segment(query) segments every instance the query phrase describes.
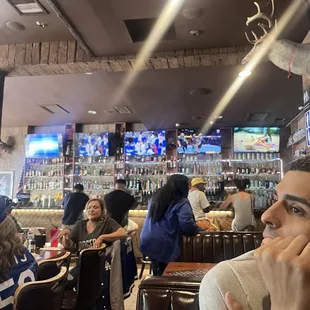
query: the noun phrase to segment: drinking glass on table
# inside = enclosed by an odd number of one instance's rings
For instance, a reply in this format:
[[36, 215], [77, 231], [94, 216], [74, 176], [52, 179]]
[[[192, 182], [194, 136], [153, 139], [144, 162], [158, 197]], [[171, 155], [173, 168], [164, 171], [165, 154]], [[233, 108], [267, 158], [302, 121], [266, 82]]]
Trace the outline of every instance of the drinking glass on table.
[[57, 228], [52, 228], [51, 227], [50, 232], [51, 240], [50, 238], [51, 246], [52, 247], [58, 247], [58, 239], [59, 229]]

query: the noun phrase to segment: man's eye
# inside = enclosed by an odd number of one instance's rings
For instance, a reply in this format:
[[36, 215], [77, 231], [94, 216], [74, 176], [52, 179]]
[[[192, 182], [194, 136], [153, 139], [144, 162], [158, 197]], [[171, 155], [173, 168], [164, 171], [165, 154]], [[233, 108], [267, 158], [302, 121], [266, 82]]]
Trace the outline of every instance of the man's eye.
[[295, 206], [291, 206], [290, 208], [291, 212], [299, 216], [304, 216], [304, 212]]

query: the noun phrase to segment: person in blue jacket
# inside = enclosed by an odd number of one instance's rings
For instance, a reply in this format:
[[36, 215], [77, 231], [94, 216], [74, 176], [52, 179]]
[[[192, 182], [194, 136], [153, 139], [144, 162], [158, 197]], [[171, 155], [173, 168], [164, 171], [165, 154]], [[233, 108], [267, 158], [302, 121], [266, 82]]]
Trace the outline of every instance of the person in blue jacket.
[[190, 235], [194, 235], [204, 230], [196, 225], [190, 204], [187, 198], [189, 190], [189, 182], [187, 177], [183, 175], [172, 175], [168, 180], [167, 184], [158, 190], [153, 196], [149, 204], [147, 214], [140, 238], [140, 249], [142, 253], [150, 258], [152, 262], [153, 275], [162, 275], [168, 263], [175, 261], [180, 257], [180, 245], [183, 234]]
[[16, 225], [11, 218], [6, 212], [7, 202], [9, 201], [8, 197], [0, 195], [0, 310], [13, 310], [14, 294], [18, 286], [26, 282], [35, 281], [37, 274], [37, 264], [34, 258], [26, 248], [22, 244], [20, 239], [17, 235]]

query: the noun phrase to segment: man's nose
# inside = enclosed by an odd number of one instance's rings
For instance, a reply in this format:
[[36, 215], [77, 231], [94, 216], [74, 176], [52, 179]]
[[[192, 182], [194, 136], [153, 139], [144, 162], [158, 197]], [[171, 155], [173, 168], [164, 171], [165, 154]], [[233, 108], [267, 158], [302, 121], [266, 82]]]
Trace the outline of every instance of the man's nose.
[[264, 212], [261, 218], [262, 222], [267, 225], [274, 228], [278, 228], [280, 227], [285, 215], [285, 209], [281, 201], [278, 201], [275, 203], [268, 209]]

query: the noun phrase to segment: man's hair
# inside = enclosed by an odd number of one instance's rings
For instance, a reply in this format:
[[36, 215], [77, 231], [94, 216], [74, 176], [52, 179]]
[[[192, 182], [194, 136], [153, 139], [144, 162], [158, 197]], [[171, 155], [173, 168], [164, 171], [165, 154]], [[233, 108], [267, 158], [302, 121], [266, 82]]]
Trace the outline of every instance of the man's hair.
[[117, 181], [116, 179], [116, 184], [119, 184], [126, 185], [126, 180], [122, 179], [118, 179]]
[[310, 172], [310, 155], [308, 155], [306, 156], [301, 158], [293, 162], [290, 168], [289, 167], [289, 171], [295, 171]]
[[74, 189], [80, 191], [84, 191], [84, 186], [81, 184], [76, 184], [74, 187]]

